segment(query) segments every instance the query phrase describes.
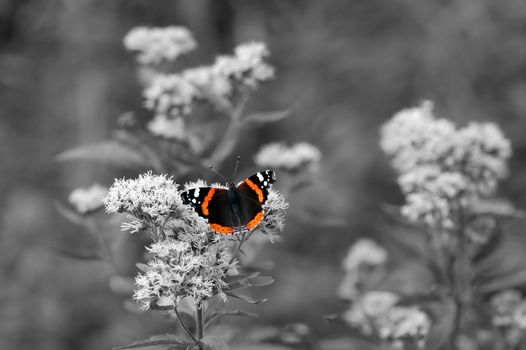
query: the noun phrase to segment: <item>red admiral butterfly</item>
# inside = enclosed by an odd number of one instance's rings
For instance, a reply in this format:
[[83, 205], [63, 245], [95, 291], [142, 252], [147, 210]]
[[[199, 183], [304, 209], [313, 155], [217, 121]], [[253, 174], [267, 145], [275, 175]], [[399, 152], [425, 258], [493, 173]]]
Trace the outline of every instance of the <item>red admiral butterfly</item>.
[[183, 203], [191, 206], [196, 212], [200, 216], [208, 220], [210, 228], [217, 233], [227, 235], [253, 229], [262, 221], [264, 214], [263, 206], [268, 198], [268, 193], [271, 186], [275, 181], [275, 173], [269, 169], [255, 174], [242, 181], [236, 186], [232, 181], [228, 181], [228, 189], [217, 187], [199, 187], [184, 191], [181, 195]]

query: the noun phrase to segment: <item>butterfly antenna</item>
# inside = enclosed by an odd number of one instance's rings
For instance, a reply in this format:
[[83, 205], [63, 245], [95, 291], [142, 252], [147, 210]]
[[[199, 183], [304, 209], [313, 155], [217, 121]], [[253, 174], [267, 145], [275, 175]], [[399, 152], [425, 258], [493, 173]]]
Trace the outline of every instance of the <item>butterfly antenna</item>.
[[233, 174], [232, 179], [235, 179], [236, 177], [237, 172], [239, 163], [240, 161], [240, 157], [238, 154], [236, 164]]
[[209, 165], [209, 169], [219, 176], [224, 182], [228, 182], [224, 176], [220, 173], [211, 165]]

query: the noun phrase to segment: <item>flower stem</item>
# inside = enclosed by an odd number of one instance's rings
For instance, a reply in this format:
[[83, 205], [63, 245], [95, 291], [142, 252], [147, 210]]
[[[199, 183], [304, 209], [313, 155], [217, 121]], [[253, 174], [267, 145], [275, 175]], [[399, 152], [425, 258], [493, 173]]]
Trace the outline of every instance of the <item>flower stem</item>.
[[187, 335], [195, 342], [197, 342], [197, 340], [192, 333], [185, 324], [182, 319], [181, 316], [178, 311], [176, 306], [174, 306], [174, 310], [179, 322], [179, 323]]
[[[196, 323], [196, 334], [197, 339], [198, 343], [203, 337], [204, 324], [203, 323], [203, 307], [200, 303], [196, 305], [197, 307], [196, 314], [197, 312]], [[203, 348], [201, 343], [198, 344], [198, 349], [202, 350]]]

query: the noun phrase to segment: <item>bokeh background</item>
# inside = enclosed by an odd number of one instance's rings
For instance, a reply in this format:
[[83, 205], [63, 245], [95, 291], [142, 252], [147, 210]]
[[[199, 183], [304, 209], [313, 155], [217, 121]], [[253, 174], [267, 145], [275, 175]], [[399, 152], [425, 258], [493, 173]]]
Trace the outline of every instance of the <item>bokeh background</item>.
[[[291, 117], [270, 126], [248, 131], [242, 136], [238, 151], [243, 158], [243, 176], [253, 170], [252, 156], [264, 142], [275, 141], [307, 141], [319, 147], [323, 154], [320, 171], [313, 185], [291, 195], [287, 227], [281, 241], [264, 249], [259, 258], [272, 264], [269, 273], [277, 278], [275, 284], [260, 293], [271, 301], [247, 309], [262, 315], [252, 324], [262, 328], [299, 322], [308, 324], [316, 336], [324, 339], [346, 331], [325, 323], [322, 316], [342, 310], [335, 293], [343, 274], [340, 265], [348, 247], [357, 237], [367, 236], [389, 245], [389, 236], [398, 234], [383, 208], [385, 203], [399, 204], [402, 200], [388, 163], [378, 148], [378, 128], [395, 112], [425, 99], [434, 100], [438, 116], [448, 117], [462, 125], [470, 121], [497, 121], [514, 146], [510, 178], [500, 190], [520, 208], [525, 208], [526, 164], [526, 4], [520, 0], [411, 0], [325, 1], [291, 0], [46, 0], [0, 0], [0, 349], [84, 350], [111, 348], [149, 334], [170, 331], [171, 324], [157, 315], [133, 313], [122, 305], [126, 298], [111, 290], [109, 267], [99, 262], [72, 260], [57, 252], [57, 248], [90, 243], [80, 229], [60, 216], [53, 203], [64, 202], [72, 189], [97, 182], [109, 186], [115, 176], [134, 176], [139, 173], [86, 162], [59, 163], [54, 156], [76, 145], [107, 139], [122, 113], [141, 110], [141, 90], [133, 57], [123, 49], [122, 37], [136, 25], [184, 25], [194, 33], [200, 49], [184, 59], [190, 65], [210, 62], [217, 53], [229, 53], [237, 43], [253, 40], [266, 41], [271, 52], [270, 61], [277, 69], [276, 79], [262, 86], [249, 102], [248, 111], [290, 109]], [[140, 238], [119, 232], [133, 250]], [[133, 264], [122, 263], [122, 274], [133, 274]], [[232, 165], [224, 165], [227, 174]]]

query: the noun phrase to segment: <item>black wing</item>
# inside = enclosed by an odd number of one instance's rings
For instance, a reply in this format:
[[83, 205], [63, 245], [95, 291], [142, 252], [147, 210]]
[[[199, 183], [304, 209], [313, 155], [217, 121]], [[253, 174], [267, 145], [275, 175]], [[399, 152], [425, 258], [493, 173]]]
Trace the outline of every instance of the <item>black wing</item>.
[[200, 216], [207, 220], [211, 229], [220, 234], [232, 234], [235, 232], [234, 217], [232, 213], [231, 205], [228, 196], [228, 190], [226, 189], [215, 187], [199, 187], [183, 192], [181, 196], [184, 204], [190, 205], [196, 212]]
[[268, 170], [259, 172], [242, 181], [237, 187], [240, 200], [240, 207], [246, 222], [241, 223], [249, 230], [257, 226], [263, 218], [264, 212], [262, 207], [268, 197], [269, 190], [275, 181], [275, 172]]

